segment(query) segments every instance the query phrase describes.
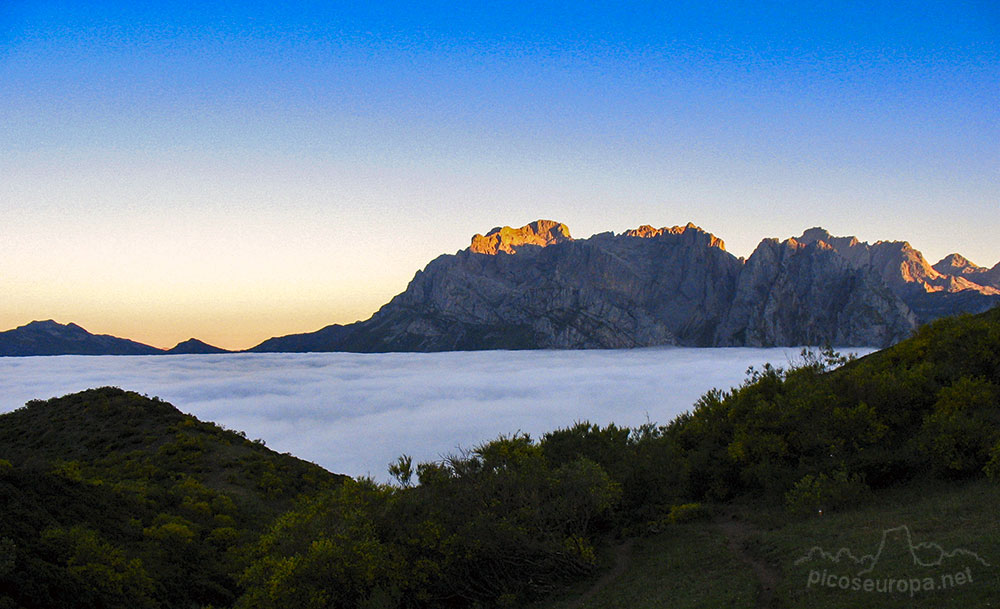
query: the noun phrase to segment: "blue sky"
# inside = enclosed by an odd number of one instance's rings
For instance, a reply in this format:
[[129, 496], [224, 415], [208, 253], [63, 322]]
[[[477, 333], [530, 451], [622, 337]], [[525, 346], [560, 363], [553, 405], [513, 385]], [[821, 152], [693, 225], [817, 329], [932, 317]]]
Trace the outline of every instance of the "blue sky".
[[956, 249], [983, 266], [1000, 262], [1000, 7], [992, 2], [472, 3], [200, 2], [196, 3], [13, 2], [0, 6], [0, 205], [5, 219], [0, 252], [0, 327], [48, 317], [165, 346], [194, 335], [230, 347], [247, 347], [270, 336], [368, 317], [434, 256], [465, 247], [473, 233], [548, 217], [568, 224], [574, 235], [694, 222], [723, 238], [734, 254], [748, 256], [761, 237], [790, 237], [813, 225], [866, 240], [907, 239], [933, 262]]

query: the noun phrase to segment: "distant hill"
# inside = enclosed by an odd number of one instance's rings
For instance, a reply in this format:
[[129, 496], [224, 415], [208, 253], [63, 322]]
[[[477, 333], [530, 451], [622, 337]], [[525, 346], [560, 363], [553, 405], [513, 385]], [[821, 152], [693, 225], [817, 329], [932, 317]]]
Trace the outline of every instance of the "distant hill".
[[228, 350], [213, 346], [194, 338], [192, 338], [178, 344], [164, 353], [169, 354], [212, 354], [231, 353]]
[[5, 332], [0, 332], [0, 356], [71, 355], [150, 355], [164, 353], [161, 349], [130, 340], [107, 335], [98, 335], [92, 334], [74, 323], [60, 324], [52, 320], [35, 321]]
[[91, 355], [150, 355], [173, 354], [208, 354], [229, 353], [229, 351], [207, 344], [194, 338], [185, 341], [168, 350], [164, 350], [131, 340], [107, 335], [94, 335], [75, 323], [61, 324], [51, 320], [35, 321], [11, 330], [0, 333], [0, 356]]
[[982, 312], [1000, 303], [1000, 290], [988, 280], [993, 272], [943, 262], [933, 267], [907, 242], [862, 243], [853, 237], [834, 237], [821, 228], [811, 228], [795, 239], [764, 239], [746, 261], [727, 252], [722, 240], [692, 224], [667, 228], [639, 227], [620, 234], [605, 233], [574, 240], [565, 224], [541, 219], [520, 228], [500, 227], [473, 237], [469, 247], [452, 255], [441, 255], [416, 274], [406, 289], [367, 320], [348, 325], [330, 325], [318, 331], [268, 339], [251, 351], [351, 351], [355, 352], [557, 348], [621, 348], [661, 345], [706, 346], [780, 346], [829, 344], [884, 347], [908, 337], [917, 326], [942, 316]]

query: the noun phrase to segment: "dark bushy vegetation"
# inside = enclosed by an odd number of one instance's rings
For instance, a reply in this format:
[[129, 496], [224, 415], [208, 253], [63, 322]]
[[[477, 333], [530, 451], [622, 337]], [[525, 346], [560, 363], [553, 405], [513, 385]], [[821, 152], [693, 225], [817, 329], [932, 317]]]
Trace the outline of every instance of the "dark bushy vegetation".
[[[690, 412], [663, 426], [647, 425], [634, 429], [580, 423], [533, 440], [523, 435], [501, 438], [441, 462], [414, 464], [405, 456], [389, 468], [398, 485], [335, 478], [301, 462], [273, 454], [232, 434], [177, 413], [167, 405], [115, 390], [87, 392], [0, 417], [0, 473], [5, 500], [24, 521], [3, 523], [0, 533], [0, 584], [16, 591], [13, 606], [118, 606], [125, 597], [135, 606], [344, 607], [464, 607], [517, 606], [593, 569], [601, 545], [610, 539], [707, 517], [707, 506], [748, 497], [786, 506], [791, 513], [804, 516], [860, 503], [883, 487], [924, 476], [952, 479], [1000, 475], [1000, 311], [938, 321], [897, 346], [850, 363], [831, 353], [809, 354], [790, 371], [766, 366], [733, 391], [709, 391]], [[57, 413], [100, 408], [110, 399], [136, 403], [137, 413], [119, 413], [113, 421], [130, 421], [96, 443], [89, 438], [111, 419]], [[45, 406], [52, 421], [19, 419]]]
[[597, 464], [582, 458], [556, 467], [546, 461], [539, 446], [523, 435], [498, 440], [443, 463], [421, 465], [419, 486], [408, 488], [385, 487], [364, 480], [344, 485], [283, 516], [253, 549], [253, 563], [243, 579], [249, 590], [240, 607], [466, 606], [493, 602], [515, 606], [525, 597], [550, 589], [557, 583], [586, 572], [594, 566], [593, 525], [617, 501], [618, 487]]
[[241, 568], [232, 547], [253, 541], [276, 516], [290, 508], [299, 494], [337, 486], [343, 478], [295, 458], [274, 453], [236, 433], [183, 414], [168, 404], [114, 388], [101, 388], [44, 402], [36, 401], [0, 418], [0, 547], [9, 566], [0, 570], [0, 607], [179, 607], [232, 605], [240, 591], [236, 578]]

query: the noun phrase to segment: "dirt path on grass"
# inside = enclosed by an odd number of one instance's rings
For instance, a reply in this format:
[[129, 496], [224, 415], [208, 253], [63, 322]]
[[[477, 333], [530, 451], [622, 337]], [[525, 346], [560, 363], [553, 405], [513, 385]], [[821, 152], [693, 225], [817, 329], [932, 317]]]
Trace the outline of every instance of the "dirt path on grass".
[[623, 574], [627, 569], [631, 560], [632, 547], [634, 540], [630, 538], [615, 548], [613, 557], [614, 561], [614, 566], [599, 579], [583, 594], [567, 607], [567, 609], [577, 609], [587, 603], [602, 590]]
[[781, 578], [780, 572], [765, 561], [747, 552], [746, 543], [751, 536], [755, 533], [755, 529], [748, 523], [737, 518], [736, 514], [730, 513], [717, 517], [714, 521], [718, 529], [725, 535], [729, 550], [751, 568], [760, 586], [756, 607], [760, 609], [777, 609], [781, 606], [777, 602], [776, 591]]

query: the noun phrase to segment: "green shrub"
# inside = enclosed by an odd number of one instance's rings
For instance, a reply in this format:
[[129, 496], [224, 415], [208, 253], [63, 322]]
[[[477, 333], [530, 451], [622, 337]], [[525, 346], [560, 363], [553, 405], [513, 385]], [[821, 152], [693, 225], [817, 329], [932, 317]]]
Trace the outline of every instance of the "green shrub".
[[925, 418], [920, 437], [920, 445], [922, 452], [928, 455], [940, 470], [953, 475], [970, 475], [979, 473], [991, 458], [990, 452], [1000, 438], [1000, 393], [996, 385], [983, 379], [964, 376], [938, 392], [933, 412]]
[[672, 506], [668, 515], [668, 520], [671, 524], [675, 524], [699, 520], [707, 518], [708, 512], [701, 503], [688, 503], [679, 505]]
[[14, 541], [7, 537], [0, 537], [0, 578], [13, 571], [16, 560], [16, 545]]
[[985, 467], [984, 470], [989, 479], [1000, 482], [1000, 441], [998, 441], [991, 450], [991, 456], [990, 460]]
[[870, 493], [870, 489], [857, 474], [849, 474], [842, 468], [831, 475], [822, 473], [817, 476], [811, 474], [803, 477], [785, 495], [787, 509], [794, 514], [802, 515], [821, 514], [825, 511], [834, 510], [863, 501]]

